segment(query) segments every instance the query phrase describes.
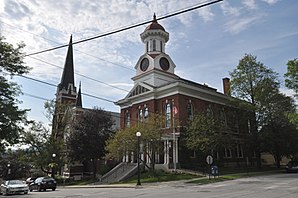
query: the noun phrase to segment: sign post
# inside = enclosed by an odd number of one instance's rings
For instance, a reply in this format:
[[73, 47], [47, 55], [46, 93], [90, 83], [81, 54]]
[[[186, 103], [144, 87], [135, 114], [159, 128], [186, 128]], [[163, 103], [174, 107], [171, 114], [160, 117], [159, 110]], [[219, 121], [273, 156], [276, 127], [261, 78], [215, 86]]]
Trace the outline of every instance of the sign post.
[[209, 180], [210, 178], [211, 165], [213, 162], [213, 157], [210, 155], [209, 154], [206, 158], [206, 161], [209, 166], [209, 175], [208, 173], [209, 176]]

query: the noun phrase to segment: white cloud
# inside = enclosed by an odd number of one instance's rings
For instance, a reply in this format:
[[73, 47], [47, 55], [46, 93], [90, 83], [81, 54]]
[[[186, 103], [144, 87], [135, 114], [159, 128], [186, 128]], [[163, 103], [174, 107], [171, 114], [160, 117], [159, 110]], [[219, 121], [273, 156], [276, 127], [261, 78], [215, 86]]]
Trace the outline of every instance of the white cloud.
[[211, 10], [211, 7], [205, 7], [203, 8], [198, 10], [198, 14], [205, 22], [212, 21], [215, 15], [214, 14]]
[[255, 0], [243, 0], [243, 4], [248, 8], [253, 10], [258, 8], [256, 3]]
[[229, 32], [233, 34], [237, 34], [243, 31], [257, 23], [261, 17], [260, 15], [258, 16], [242, 18], [236, 18], [231, 20], [225, 24], [224, 23], [224, 28], [226, 32]]
[[228, 15], [237, 16], [240, 14], [240, 9], [230, 6], [231, 5], [227, 2], [229, 1], [224, 1], [224, 2], [220, 4], [220, 7], [224, 14], [224, 15]]
[[278, 2], [280, 0], [261, 0], [269, 4], [270, 5], [272, 5]]

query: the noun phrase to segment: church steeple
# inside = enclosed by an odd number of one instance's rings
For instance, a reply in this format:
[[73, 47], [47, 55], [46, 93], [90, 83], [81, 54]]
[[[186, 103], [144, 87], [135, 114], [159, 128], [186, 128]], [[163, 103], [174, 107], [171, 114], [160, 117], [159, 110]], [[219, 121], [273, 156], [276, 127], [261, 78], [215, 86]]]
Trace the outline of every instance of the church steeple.
[[64, 89], [68, 91], [76, 91], [74, 90], [70, 90], [68, 89], [73, 89], [75, 88], [74, 83], [74, 71], [73, 56], [72, 39], [72, 35], [71, 35], [69, 43], [69, 45], [66, 58], [63, 72], [60, 84], [58, 85], [58, 89], [60, 90]]
[[78, 93], [76, 99], [76, 105], [74, 106], [82, 108], [82, 104], [81, 89], [81, 81], [80, 83]]
[[72, 104], [74, 105], [76, 101], [76, 96], [77, 94], [74, 79], [74, 68], [73, 53], [72, 40], [72, 36], [71, 34], [69, 44], [66, 57], [63, 71], [62, 75], [61, 80], [57, 88], [57, 92], [56, 97], [57, 102], [64, 102], [68, 101]]

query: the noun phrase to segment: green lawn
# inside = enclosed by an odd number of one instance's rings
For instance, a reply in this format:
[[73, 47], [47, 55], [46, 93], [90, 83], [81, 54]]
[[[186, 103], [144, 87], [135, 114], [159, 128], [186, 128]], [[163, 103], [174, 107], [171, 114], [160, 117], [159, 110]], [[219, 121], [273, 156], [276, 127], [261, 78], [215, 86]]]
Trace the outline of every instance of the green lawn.
[[[166, 172], [162, 171], [155, 171], [154, 173], [146, 172], [141, 174], [141, 183], [145, 183], [162, 182], [170, 181], [185, 180], [199, 178], [201, 177], [199, 176], [189, 174], [173, 173]], [[137, 181], [137, 177], [135, 176], [130, 179], [121, 183], [136, 183]]]

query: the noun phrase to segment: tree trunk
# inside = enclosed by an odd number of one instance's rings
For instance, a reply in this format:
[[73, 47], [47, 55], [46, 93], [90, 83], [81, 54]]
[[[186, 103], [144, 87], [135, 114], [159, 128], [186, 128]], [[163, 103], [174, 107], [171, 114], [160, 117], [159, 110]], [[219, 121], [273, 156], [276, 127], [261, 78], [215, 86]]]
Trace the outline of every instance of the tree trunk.
[[92, 161], [93, 171], [93, 178], [95, 179], [96, 178], [97, 168], [97, 159], [94, 158]]

